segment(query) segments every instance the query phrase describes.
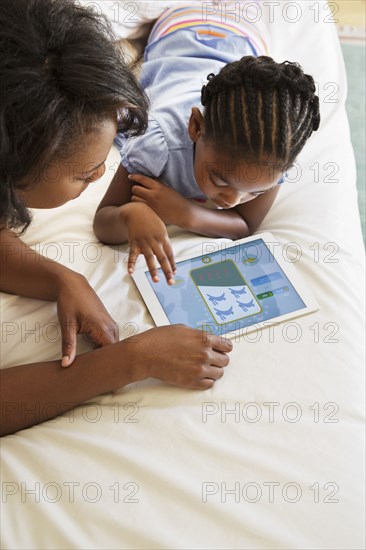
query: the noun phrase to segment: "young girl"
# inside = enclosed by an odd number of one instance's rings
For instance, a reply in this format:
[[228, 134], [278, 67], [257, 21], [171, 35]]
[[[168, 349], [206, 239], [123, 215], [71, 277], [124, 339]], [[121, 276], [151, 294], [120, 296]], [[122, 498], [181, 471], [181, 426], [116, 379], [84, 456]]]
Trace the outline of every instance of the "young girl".
[[[92, 181], [96, 180], [104, 173], [104, 164], [118, 127], [125, 133], [136, 136], [144, 131], [147, 123], [147, 98], [123, 60], [106, 21], [71, 0], [1, 0], [0, 28], [0, 200], [1, 290], [32, 298], [56, 301], [63, 340], [63, 367], [75, 362], [72, 368], [62, 369], [57, 361], [20, 365], [1, 371], [1, 435], [7, 434], [50, 418], [56, 414], [55, 407], [47, 407], [49, 403], [57, 404], [56, 411], [63, 412], [92, 397], [149, 377], [154, 377], [182, 387], [201, 389], [209, 388], [223, 373], [232, 345], [227, 340], [210, 336], [183, 326], [153, 329], [142, 334], [128, 345], [118, 341], [116, 325], [84, 277], [39, 255], [24, 244], [13, 230], [28, 227], [31, 220], [28, 207], [49, 208], [58, 206], [80, 195]], [[76, 333], [87, 333], [101, 349], [75, 357]]]
[[[127, 239], [131, 244], [129, 269], [132, 273], [138, 254], [144, 254], [153, 279], [159, 280], [154, 255], [160, 263], [168, 282], [172, 285], [175, 264], [165, 225], [171, 223], [203, 235], [236, 239], [252, 234], [259, 226], [276, 198], [283, 175], [292, 164], [312, 133], [319, 125], [319, 103], [312, 77], [303, 73], [298, 64], [286, 61], [278, 65], [267, 54], [264, 25], [259, 21], [256, 25], [245, 23], [239, 2], [229, 9], [226, 2], [208, 19], [202, 5], [198, 4], [173, 8], [165, 12], [153, 27], [145, 52], [145, 59], [141, 73], [141, 84], [151, 101], [148, 130], [144, 135], [132, 138], [119, 132], [116, 142], [120, 150], [122, 163], [96, 214], [94, 228], [99, 239], [107, 243], [119, 243]], [[205, 208], [202, 202], [209, 198], [216, 210]], [[240, 10], [236, 14], [231, 11], [233, 7]]]

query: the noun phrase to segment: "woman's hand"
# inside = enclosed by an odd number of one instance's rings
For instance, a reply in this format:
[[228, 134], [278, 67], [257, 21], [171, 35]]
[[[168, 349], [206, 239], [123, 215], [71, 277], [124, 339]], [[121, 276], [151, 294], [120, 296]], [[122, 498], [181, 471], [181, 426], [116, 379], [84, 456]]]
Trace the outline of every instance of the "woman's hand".
[[228, 354], [233, 348], [231, 341], [225, 338], [212, 335], [200, 330], [192, 329], [183, 325], [174, 325], [155, 328], [129, 338], [121, 342], [121, 355], [126, 365], [133, 365], [132, 380], [142, 380], [149, 377], [153, 377], [170, 384], [185, 388], [205, 390], [212, 387], [215, 381], [223, 376], [225, 367], [229, 364]]
[[[13, 405], [10, 409], [5, 406], [1, 408], [0, 435], [6, 435], [54, 417], [98, 395], [117, 390], [129, 384], [143, 380], [149, 377], [155, 377], [167, 383], [185, 388], [205, 390], [212, 387], [217, 379], [221, 378], [229, 361], [227, 353], [231, 351], [233, 345], [228, 340], [180, 325], [152, 329], [123, 341], [79, 355], [75, 359], [75, 365], [68, 369], [60, 369], [57, 361], [15, 366], [11, 368], [0, 370], [2, 398], [4, 404]], [[34, 411], [34, 414], [24, 414], [24, 410]]]
[[74, 361], [76, 353], [77, 334], [86, 334], [96, 345], [96, 347], [102, 347], [117, 342], [119, 337], [117, 325], [111, 317], [101, 301], [95, 292], [84, 277], [77, 273], [73, 272], [68, 272], [59, 283], [57, 297], [57, 307], [58, 317], [61, 329], [62, 339], [62, 366], [67, 367]]
[[128, 205], [124, 205], [123, 210], [127, 226], [130, 249], [128, 261], [128, 272], [132, 274], [140, 254], [144, 255], [152, 278], [154, 282], [159, 282], [159, 277], [155, 260], [155, 256], [160, 264], [167, 280], [168, 284], [174, 284], [175, 263], [173, 251], [170, 242], [165, 225], [158, 215], [146, 204], [131, 203]]
[[69, 366], [74, 360], [76, 352], [76, 335], [80, 333], [87, 334], [98, 347], [104, 346], [118, 341], [118, 333], [117, 326], [94, 291], [83, 276], [50, 259], [37, 253], [22, 241], [12, 231], [4, 230], [0, 232], [0, 287], [2, 291], [41, 300], [56, 301], [62, 337], [62, 366]]
[[173, 224], [181, 227], [185, 227], [187, 218], [192, 207], [192, 203], [173, 189], [168, 187], [162, 183], [144, 175], [138, 174], [130, 174], [128, 177], [139, 184], [132, 187], [132, 197], [130, 201], [144, 203], [149, 205], [165, 224]]

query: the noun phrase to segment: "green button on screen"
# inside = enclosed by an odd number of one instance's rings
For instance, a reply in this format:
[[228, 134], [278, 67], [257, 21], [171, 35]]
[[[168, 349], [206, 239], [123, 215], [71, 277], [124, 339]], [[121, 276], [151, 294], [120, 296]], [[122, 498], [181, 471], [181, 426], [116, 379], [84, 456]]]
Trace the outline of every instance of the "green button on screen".
[[272, 291], [268, 291], [264, 293], [262, 293], [257, 295], [257, 298], [260, 300], [262, 300], [269, 297], [273, 296], [273, 292]]

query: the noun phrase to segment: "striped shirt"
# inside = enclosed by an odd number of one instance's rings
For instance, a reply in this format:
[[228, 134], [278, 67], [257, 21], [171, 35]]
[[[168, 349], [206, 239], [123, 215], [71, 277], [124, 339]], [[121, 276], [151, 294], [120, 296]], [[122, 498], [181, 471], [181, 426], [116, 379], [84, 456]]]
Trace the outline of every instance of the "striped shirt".
[[200, 35], [208, 35], [220, 38], [225, 38], [231, 34], [247, 37], [255, 48], [255, 55], [269, 55], [269, 34], [266, 26], [259, 15], [261, 11], [257, 11], [256, 2], [250, 2], [223, 2], [219, 4], [210, 3], [184, 4], [170, 8], [164, 12], [155, 24], [148, 40], [149, 44], [176, 31], [186, 28], [194, 29]]

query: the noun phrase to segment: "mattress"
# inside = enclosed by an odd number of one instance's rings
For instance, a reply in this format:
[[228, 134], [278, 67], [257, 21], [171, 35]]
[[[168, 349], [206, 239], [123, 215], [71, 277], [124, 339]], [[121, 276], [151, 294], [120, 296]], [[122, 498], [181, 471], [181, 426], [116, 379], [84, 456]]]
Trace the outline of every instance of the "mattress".
[[[282, 245], [283, 253], [309, 286], [320, 306], [317, 312], [237, 339], [224, 377], [206, 392], [185, 390], [150, 379], [98, 397], [54, 419], [1, 439], [2, 549], [364, 549], [364, 264], [364, 250], [357, 206], [356, 171], [345, 107], [348, 82], [331, 10], [324, 2], [274, 3], [261, 5], [271, 33], [271, 52], [276, 61], [296, 61], [317, 80], [322, 120], [320, 130], [312, 135], [258, 231], [270, 231]], [[120, 161], [116, 150], [112, 148], [104, 178], [90, 186], [83, 196], [55, 210], [33, 210], [34, 222], [22, 238], [36, 250], [85, 275], [119, 325], [121, 339], [155, 326], [127, 270], [125, 246], [103, 246], [91, 231], [94, 212]], [[55, 304], [1, 293], [2, 369], [34, 361], [59, 359], [62, 353]], [[175, 255], [199, 250], [212, 239], [193, 235], [171, 225], [169, 230]], [[78, 352], [90, 350], [92, 345], [80, 335]], [[141, 2], [146, 17], [141, 22], [148, 20], [147, 2]]]

